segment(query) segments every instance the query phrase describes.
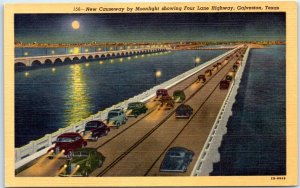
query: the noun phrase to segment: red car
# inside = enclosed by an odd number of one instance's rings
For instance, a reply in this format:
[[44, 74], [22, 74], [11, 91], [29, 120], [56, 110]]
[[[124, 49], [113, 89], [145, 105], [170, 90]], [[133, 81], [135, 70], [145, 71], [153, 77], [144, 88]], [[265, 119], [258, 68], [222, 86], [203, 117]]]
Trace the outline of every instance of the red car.
[[87, 145], [87, 143], [79, 133], [73, 132], [68, 132], [70, 133], [65, 133], [58, 136], [54, 147], [49, 149], [48, 152], [51, 152], [50, 156], [47, 158], [51, 159], [61, 152], [63, 152], [63, 156], [64, 155], [68, 158], [72, 158], [74, 150], [81, 148]]
[[86, 140], [90, 140], [97, 141], [99, 137], [104, 136], [106, 136], [110, 130], [110, 129], [106, 124], [101, 121], [94, 120], [86, 123], [84, 133], [83, 131], [83, 136]]
[[206, 80], [206, 79], [205, 75], [199, 75], [198, 78], [199, 81], [205, 82]]
[[227, 80], [224, 80], [220, 81], [219, 89], [220, 88], [222, 90], [227, 90], [229, 87], [230, 83], [231, 82]]
[[168, 91], [165, 89], [158, 89], [156, 92], [156, 98], [163, 97], [169, 97]]

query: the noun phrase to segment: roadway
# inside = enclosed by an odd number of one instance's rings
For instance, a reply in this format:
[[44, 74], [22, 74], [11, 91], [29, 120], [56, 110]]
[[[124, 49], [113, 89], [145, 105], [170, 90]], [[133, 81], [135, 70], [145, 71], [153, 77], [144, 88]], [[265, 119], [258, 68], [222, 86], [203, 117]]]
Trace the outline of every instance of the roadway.
[[[179, 83], [168, 90], [169, 94], [172, 95], [173, 91], [180, 89], [185, 91], [187, 99], [185, 102], [194, 108], [194, 113], [193, 117], [187, 120], [176, 120], [173, 113], [179, 104], [176, 104], [174, 109], [168, 110], [158, 110], [159, 103], [152, 99], [146, 104], [149, 109], [147, 113], [136, 118], [129, 118], [126, 124], [117, 129], [112, 129], [108, 136], [100, 138], [97, 142], [89, 142], [87, 146], [95, 148], [104, 155], [106, 159], [102, 167], [95, 170], [90, 176], [140, 176], [149, 175], [153, 176], [162, 175], [173, 175], [175, 174], [159, 173], [159, 166], [166, 150], [173, 146], [182, 146], [194, 151], [195, 156], [186, 173], [175, 175], [188, 175], [190, 172], [202, 148], [225, 97], [228, 92], [217, 88], [220, 81], [227, 73], [238, 59], [235, 55], [228, 62], [224, 58], [218, 61], [222, 63], [221, 67], [213, 70], [213, 75], [204, 83], [196, 81], [199, 74], [203, 74], [208, 69], [213, 69], [212, 65], [202, 70], [196, 74]], [[65, 159], [55, 159], [50, 161], [44, 155], [32, 163], [33, 165], [16, 175], [19, 176], [55, 176], [59, 173], [59, 169], [64, 163]]]

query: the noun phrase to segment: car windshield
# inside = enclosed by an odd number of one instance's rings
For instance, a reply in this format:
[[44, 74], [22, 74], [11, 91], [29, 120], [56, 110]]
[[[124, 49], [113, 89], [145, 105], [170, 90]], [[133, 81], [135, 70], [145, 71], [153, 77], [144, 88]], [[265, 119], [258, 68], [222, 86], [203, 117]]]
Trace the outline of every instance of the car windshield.
[[138, 103], [132, 103], [128, 104], [128, 106], [129, 110], [131, 108], [137, 108], [138, 107]]
[[86, 131], [97, 128], [98, 126], [97, 127], [98, 123], [96, 122], [88, 122], [85, 127], [85, 129]]
[[66, 137], [61, 137], [57, 138], [57, 141], [55, 142], [73, 142], [74, 140], [74, 138]]
[[180, 106], [177, 108], [177, 112], [183, 112], [187, 110], [187, 107], [185, 106]]
[[164, 90], [158, 90], [157, 93], [159, 95], [165, 95], [166, 93], [166, 91]]
[[87, 156], [90, 154], [88, 152], [84, 151], [75, 151], [74, 154], [74, 156]]
[[86, 128], [97, 128], [98, 123], [96, 122], [89, 122], [86, 124]]
[[118, 116], [118, 112], [109, 112], [108, 117], [108, 118], [112, 118]]
[[184, 153], [174, 152], [168, 152], [167, 156], [168, 154], [168, 157], [173, 157], [171, 158], [176, 157], [180, 157], [180, 158], [184, 157]]
[[180, 96], [182, 92], [180, 91], [175, 91], [173, 95], [176, 96]]

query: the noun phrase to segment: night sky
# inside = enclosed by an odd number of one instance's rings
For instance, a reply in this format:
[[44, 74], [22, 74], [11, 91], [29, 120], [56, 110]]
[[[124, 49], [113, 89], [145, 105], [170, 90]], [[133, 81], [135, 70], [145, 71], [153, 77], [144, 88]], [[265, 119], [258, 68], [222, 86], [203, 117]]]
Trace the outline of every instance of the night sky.
[[[178, 14], [174, 13], [157, 13], [153, 14], [15, 14], [15, 40], [25, 42], [71, 43], [96, 41], [99, 42], [141, 42], [186, 41], [225, 41], [264, 40], [285, 40], [285, 13], [182, 13]], [[71, 26], [72, 20], [78, 20], [80, 23], [80, 28], [76, 31]]]

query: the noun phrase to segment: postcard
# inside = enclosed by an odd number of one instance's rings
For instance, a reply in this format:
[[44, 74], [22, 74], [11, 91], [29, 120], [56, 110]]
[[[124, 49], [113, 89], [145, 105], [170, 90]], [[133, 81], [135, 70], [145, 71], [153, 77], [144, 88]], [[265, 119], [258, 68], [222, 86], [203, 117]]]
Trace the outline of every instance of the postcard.
[[297, 184], [298, 157], [297, 152], [297, 4], [293, 2], [241, 2], [123, 3], [83, 3], [5, 4], [4, 90], [5, 96], [5, 187], [57, 187], [160, 186], [291, 186]]

